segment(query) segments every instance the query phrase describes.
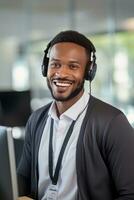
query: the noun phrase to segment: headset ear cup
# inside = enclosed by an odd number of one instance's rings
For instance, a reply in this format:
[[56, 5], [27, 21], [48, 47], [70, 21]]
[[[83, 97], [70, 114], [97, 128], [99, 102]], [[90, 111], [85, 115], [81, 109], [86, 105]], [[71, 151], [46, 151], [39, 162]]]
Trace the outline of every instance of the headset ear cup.
[[88, 79], [90, 82], [94, 79], [96, 72], [97, 68], [97, 64], [92, 62], [90, 66], [90, 70], [88, 72]]
[[45, 55], [43, 61], [41, 68], [42, 70], [42, 74], [45, 78], [47, 75], [48, 65], [49, 59], [49, 57], [48, 59]]

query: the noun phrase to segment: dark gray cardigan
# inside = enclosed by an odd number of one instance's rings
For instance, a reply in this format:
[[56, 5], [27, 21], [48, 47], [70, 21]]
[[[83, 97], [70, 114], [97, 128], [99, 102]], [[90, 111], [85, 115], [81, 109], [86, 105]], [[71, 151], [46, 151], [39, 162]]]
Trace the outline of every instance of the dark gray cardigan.
[[[86, 114], [82, 124], [78, 140], [76, 154], [76, 165], [78, 189], [78, 200], [125, 200], [134, 199], [134, 131], [132, 127], [131, 127], [123, 113], [119, 110], [110, 105], [103, 102], [91, 96]], [[26, 134], [24, 147], [22, 157], [18, 169], [18, 179], [20, 187], [20, 195], [29, 195], [35, 199], [37, 199], [38, 193], [38, 153], [40, 142], [44, 127], [46, 123], [48, 110], [49, 110], [50, 104], [46, 105], [33, 113], [29, 119], [26, 128]]]

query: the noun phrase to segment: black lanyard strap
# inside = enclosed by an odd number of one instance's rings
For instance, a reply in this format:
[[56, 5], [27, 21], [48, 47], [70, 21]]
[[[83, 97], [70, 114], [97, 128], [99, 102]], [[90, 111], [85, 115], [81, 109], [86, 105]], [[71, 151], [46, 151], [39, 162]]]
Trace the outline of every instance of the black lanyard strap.
[[53, 139], [53, 129], [54, 121], [55, 120], [51, 119], [50, 132], [49, 147], [49, 173], [52, 183], [52, 184], [56, 185], [58, 180], [59, 174], [59, 173], [61, 166], [62, 161], [65, 150], [70, 137], [73, 131], [74, 126], [76, 121], [74, 121], [70, 124], [72, 125], [70, 126], [66, 135], [60, 151], [58, 159], [55, 170], [54, 175], [53, 174], [53, 147], [52, 145], [53, 141], [52, 143]]

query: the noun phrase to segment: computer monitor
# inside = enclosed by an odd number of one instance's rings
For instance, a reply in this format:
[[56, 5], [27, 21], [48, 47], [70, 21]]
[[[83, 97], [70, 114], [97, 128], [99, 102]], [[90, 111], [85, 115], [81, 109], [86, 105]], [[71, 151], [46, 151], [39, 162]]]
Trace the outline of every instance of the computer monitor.
[[12, 132], [11, 128], [0, 126], [0, 200], [17, 200], [18, 196], [17, 180], [16, 169], [15, 158], [14, 145], [13, 141]]
[[29, 90], [25, 90], [27, 91], [0, 91], [0, 125], [4, 126], [17, 127], [25, 127], [27, 121], [31, 113], [31, 91]]

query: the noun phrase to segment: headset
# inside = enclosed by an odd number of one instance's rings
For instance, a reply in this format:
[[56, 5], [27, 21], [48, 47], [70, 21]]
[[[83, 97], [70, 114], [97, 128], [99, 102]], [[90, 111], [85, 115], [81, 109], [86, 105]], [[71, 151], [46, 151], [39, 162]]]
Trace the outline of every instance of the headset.
[[[96, 59], [96, 54], [95, 56], [96, 50], [94, 46], [91, 42], [92, 41], [88, 41], [90, 42], [90, 49], [91, 59], [90, 63], [88, 63], [86, 67], [85, 80], [89, 80], [90, 82], [94, 79], [96, 72], [97, 68]], [[52, 46], [50, 41], [44, 51], [45, 54], [44, 55], [42, 64], [41, 66], [42, 74], [45, 78], [47, 76], [48, 64], [49, 63], [48, 52], [51, 46], [52, 48], [53, 44]]]

